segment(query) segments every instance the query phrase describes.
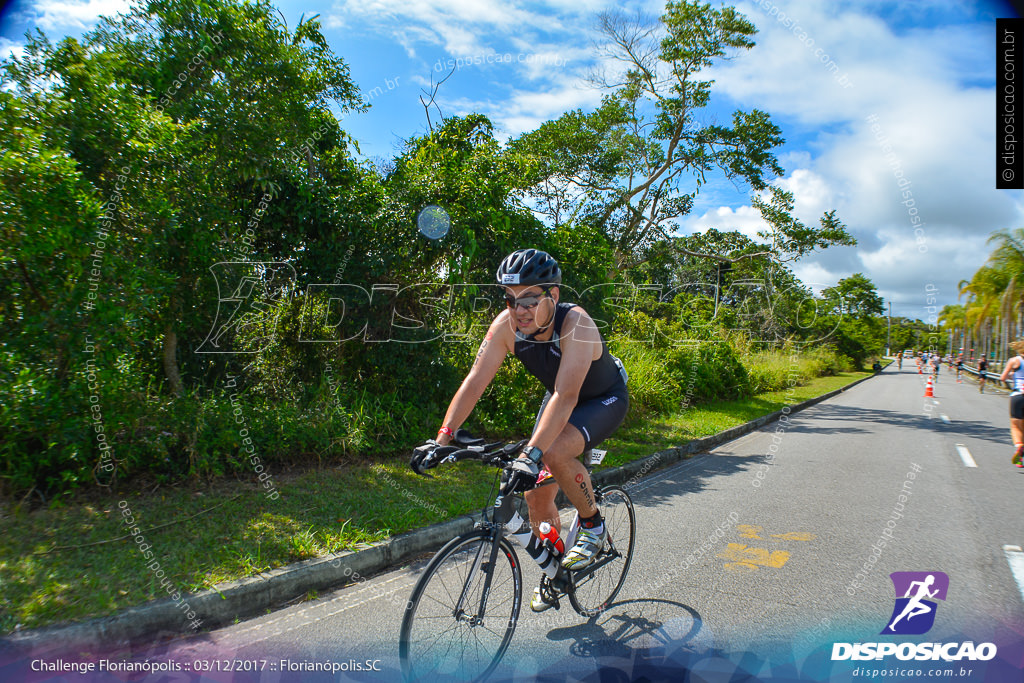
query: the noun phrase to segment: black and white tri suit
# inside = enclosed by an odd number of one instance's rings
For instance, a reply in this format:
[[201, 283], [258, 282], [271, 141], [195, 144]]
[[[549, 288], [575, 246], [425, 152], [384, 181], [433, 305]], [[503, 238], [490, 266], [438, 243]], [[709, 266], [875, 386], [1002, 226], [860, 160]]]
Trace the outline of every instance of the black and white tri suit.
[[[609, 437], [623, 422], [629, 406], [627, 383], [628, 376], [620, 360], [611, 355], [602, 337], [602, 354], [591, 365], [580, 389], [577, 404], [570, 416], [568, 422], [579, 429], [585, 440], [585, 450], [589, 450]], [[556, 309], [551, 340], [542, 341], [516, 331], [514, 354], [524, 365], [528, 372], [537, 378], [547, 390], [537, 415], [537, 424], [553, 392], [561, 360], [561, 332], [566, 315], [576, 304], [559, 303]]]

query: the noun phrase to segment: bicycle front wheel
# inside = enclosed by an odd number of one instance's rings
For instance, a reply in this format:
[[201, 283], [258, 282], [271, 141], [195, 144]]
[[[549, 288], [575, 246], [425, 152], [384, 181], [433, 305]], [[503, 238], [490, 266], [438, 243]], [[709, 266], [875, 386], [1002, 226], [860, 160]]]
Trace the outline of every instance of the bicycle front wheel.
[[[488, 532], [480, 530], [453, 539], [434, 556], [417, 583], [407, 604], [400, 635], [400, 660], [405, 681], [480, 681], [487, 677], [499, 663], [514, 633], [522, 598], [521, 570], [513, 549], [507, 539], [501, 538], [494, 563], [490, 563], [493, 540]], [[481, 601], [488, 576], [490, 580], [485, 603]]]
[[583, 616], [589, 617], [599, 614], [609, 606], [621, 589], [632, 560], [635, 541], [635, 515], [632, 502], [625, 490], [620, 487], [610, 487], [600, 492], [597, 499], [608, 534], [608, 541], [592, 567], [574, 573], [568, 596], [574, 609]]

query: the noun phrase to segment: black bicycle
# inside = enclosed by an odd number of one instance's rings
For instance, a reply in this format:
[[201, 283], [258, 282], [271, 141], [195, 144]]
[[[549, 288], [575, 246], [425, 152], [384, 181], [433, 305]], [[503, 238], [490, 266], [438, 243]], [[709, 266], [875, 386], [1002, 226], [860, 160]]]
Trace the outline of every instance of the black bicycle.
[[[412, 592], [401, 627], [399, 652], [403, 675], [407, 681], [481, 681], [495, 670], [509, 645], [518, 621], [523, 593], [520, 561], [506, 534], [521, 532], [516, 500], [521, 496], [503, 496], [500, 491], [489, 512], [475, 528], [449, 542], [432, 557]], [[635, 540], [635, 512], [627, 491], [617, 486], [601, 487], [594, 485], [594, 493], [608, 531], [607, 543], [594, 562], [582, 570], [566, 570], [559, 565], [555, 577], [542, 581], [542, 590], [557, 609], [559, 595], [567, 596], [573, 608], [585, 618], [604, 612], [620, 591], [631, 562]], [[514, 444], [495, 443], [487, 444], [459, 429], [455, 435], [456, 446], [439, 447], [415, 471], [426, 476], [425, 469], [470, 458], [505, 470], [518, 455], [525, 441]], [[564, 538], [565, 548], [571, 547], [580, 523], [577, 515]], [[550, 542], [543, 541], [549, 552], [558, 552]], [[590, 467], [590, 453], [585, 461]]]

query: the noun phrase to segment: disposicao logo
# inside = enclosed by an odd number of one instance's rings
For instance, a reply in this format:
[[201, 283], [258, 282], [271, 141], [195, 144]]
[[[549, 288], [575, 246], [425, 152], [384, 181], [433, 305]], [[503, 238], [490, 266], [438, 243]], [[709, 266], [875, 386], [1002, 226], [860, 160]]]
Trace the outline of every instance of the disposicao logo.
[[[950, 578], [944, 573], [936, 571], [922, 572], [895, 572], [890, 575], [896, 595], [893, 612], [880, 635], [920, 635], [929, 631], [934, 624], [938, 605], [937, 600], [946, 601]], [[833, 643], [832, 661], [843, 660], [880, 660], [892, 655], [901, 660], [987, 661], [995, 657], [998, 648], [992, 643], [983, 643], [976, 645], [972, 641], [939, 643], [932, 642], [916, 643], [877, 642], [863, 643]]]
[[949, 585], [949, 577], [943, 572], [932, 571], [930, 572], [894, 572], [890, 576], [894, 585], [896, 598], [894, 609], [887, 626], [881, 631], [881, 635], [917, 635], [924, 634], [932, 628], [936, 616], [937, 606], [935, 599], [945, 601]]

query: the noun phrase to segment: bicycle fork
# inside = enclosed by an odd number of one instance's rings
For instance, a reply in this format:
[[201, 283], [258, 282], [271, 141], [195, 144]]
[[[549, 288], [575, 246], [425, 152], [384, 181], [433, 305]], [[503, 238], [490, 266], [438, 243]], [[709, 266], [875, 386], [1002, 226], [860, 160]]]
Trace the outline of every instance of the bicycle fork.
[[[453, 612], [454, 619], [467, 621], [473, 626], [482, 625], [488, 599], [500, 542], [504, 528], [518, 528], [524, 521], [513, 508], [514, 498], [499, 495], [494, 504], [494, 523], [482, 522], [477, 526], [488, 531], [490, 543], [481, 543], [478, 548], [461, 593]], [[484, 571], [484, 580], [477, 614], [467, 618], [465, 608], [476, 574], [480, 571]], [[483, 557], [486, 552], [488, 556], [485, 566]]]
[[[482, 543], [479, 546], [463, 587], [462, 591], [453, 611], [453, 615], [457, 621], [467, 620], [471, 626], [482, 625], [493, 574], [492, 569], [495, 565], [499, 548], [498, 539], [493, 536], [490, 545]], [[478, 571], [484, 571], [484, 583], [481, 593], [478, 612], [474, 615], [467, 617], [465, 606], [469, 599], [469, 595]], [[488, 554], [487, 563], [484, 567], [484, 553]]]

